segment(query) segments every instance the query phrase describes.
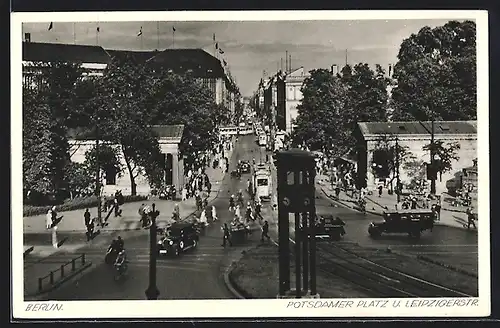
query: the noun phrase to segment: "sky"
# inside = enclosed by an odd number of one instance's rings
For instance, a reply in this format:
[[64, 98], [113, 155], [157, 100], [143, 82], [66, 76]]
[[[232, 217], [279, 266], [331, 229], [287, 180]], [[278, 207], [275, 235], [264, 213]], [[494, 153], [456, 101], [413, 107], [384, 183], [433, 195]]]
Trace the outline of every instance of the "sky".
[[[435, 27], [446, 24], [450, 19], [408, 20], [292, 21], [270, 21], [218, 22], [214, 21], [140, 22], [54, 22], [52, 30], [48, 31], [49, 23], [23, 23], [23, 33], [31, 33], [31, 42], [44, 42], [76, 44], [99, 45], [106, 49], [137, 50], [135, 51], [173, 48], [202, 48], [211, 54], [215, 52], [213, 37], [214, 32], [219, 47], [225, 52], [218, 57], [227, 61], [230, 70], [243, 96], [251, 96], [265, 72], [269, 75], [274, 74], [281, 65], [281, 57], [285, 68], [286, 51], [291, 55], [292, 68], [304, 67], [306, 71], [318, 68], [328, 68], [332, 65], [345, 66], [347, 51], [347, 63], [352, 64], [363, 62], [373, 66], [378, 63], [387, 70], [389, 64], [396, 63], [400, 44], [405, 39], [425, 26]], [[137, 35], [142, 27], [142, 37]]]

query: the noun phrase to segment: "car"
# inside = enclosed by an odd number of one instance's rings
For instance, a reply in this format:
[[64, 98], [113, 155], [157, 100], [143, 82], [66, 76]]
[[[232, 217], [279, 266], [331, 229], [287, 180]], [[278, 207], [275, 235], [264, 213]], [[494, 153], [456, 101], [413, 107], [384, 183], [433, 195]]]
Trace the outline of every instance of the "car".
[[245, 160], [243, 160], [238, 164], [239, 170], [240, 168], [241, 173], [249, 173], [251, 170], [251, 166], [249, 162]]
[[421, 237], [422, 232], [428, 230], [432, 231], [436, 217], [436, 215], [431, 209], [413, 209], [411, 210], [389, 211], [383, 212], [383, 220], [377, 222], [373, 221], [369, 224], [368, 231], [372, 238], [378, 238], [384, 233], [406, 233], [411, 237], [417, 239]]
[[159, 256], [171, 256], [176, 257], [190, 249], [196, 248], [199, 240], [199, 235], [198, 231], [193, 223], [175, 223], [165, 229], [159, 229], [159, 233], [161, 236], [157, 243], [157, 252]]
[[345, 227], [345, 222], [338, 217], [333, 217], [333, 215], [328, 214], [326, 215], [316, 215], [316, 233], [315, 235], [316, 239], [339, 240], [346, 234]]

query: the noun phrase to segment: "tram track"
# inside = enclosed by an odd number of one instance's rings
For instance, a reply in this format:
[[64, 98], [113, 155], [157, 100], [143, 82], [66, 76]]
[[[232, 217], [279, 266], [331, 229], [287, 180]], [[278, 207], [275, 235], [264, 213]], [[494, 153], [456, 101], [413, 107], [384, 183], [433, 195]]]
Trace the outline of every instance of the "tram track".
[[357, 285], [379, 297], [473, 297], [472, 295], [443, 286], [390, 268], [376, 263], [366, 258], [360, 256], [354, 252], [338, 245], [330, 244], [322, 245], [321, 243], [317, 245], [318, 251], [318, 258], [317, 265], [321, 270], [340, 277]]

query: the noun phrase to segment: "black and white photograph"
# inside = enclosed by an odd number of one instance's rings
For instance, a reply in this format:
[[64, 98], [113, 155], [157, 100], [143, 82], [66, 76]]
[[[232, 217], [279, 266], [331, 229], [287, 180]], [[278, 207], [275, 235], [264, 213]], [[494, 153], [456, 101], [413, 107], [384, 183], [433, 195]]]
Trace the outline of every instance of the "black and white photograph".
[[93, 317], [208, 317], [484, 316], [490, 313], [488, 82], [487, 13], [479, 11], [349, 11], [269, 12], [238, 12], [13, 13], [11, 51], [12, 61], [12, 234], [12, 286], [14, 315], [21, 318], [79, 318], [86, 313]]

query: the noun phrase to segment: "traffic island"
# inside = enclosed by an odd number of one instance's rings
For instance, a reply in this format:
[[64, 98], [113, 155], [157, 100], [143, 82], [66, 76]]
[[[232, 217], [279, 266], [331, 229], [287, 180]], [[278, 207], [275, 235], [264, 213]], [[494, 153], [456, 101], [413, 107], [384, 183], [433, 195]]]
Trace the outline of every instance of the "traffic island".
[[[261, 244], [244, 252], [239, 260], [233, 263], [228, 274], [228, 279], [229, 289], [236, 292], [235, 296], [239, 298], [256, 299], [275, 299], [279, 293], [278, 286], [279, 277], [278, 256], [278, 248], [273, 244]], [[317, 293], [323, 298], [361, 298], [372, 297], [368, 293], [357, 286], [345, 280], [321, 271], [317, 271]], [[295, 267], [292, 259], [291, 266], [291, 272], [294, 273]], [[291, 289], [295, 288], [293, 284], [295, 280], [292, 276], [292, 283]]]

